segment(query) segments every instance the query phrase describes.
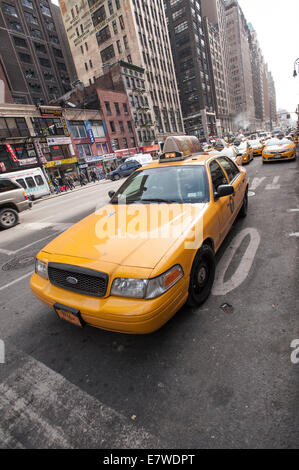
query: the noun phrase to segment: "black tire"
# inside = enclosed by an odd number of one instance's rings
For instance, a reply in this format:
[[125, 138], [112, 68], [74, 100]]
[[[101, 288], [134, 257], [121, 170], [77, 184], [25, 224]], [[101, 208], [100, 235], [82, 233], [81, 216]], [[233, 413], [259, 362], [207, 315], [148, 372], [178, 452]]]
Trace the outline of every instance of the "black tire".
[[11, 208], [5, 208], [1, 210], [0, 211], [0, 228], [3, 229], [8, 229], [13, 227], [18, 223], [19, 219], [19, 217], [17, 211]]
[[213, 249], [208, 245], [204, 244], [199, 250], [196, 255], [193, 264], [190, 275], [189, 294], [187, 301], [187, 305], [191, 307], [197, 307], [204, 303], [209, 296], [214, 282], [216, 265], [215, 256]]
[[248, 210], [248, 191], [246, 191], [243, 201], [243, 203], [239, 212], [239, 217], [241, 218], [245, 218], [247, 216]]

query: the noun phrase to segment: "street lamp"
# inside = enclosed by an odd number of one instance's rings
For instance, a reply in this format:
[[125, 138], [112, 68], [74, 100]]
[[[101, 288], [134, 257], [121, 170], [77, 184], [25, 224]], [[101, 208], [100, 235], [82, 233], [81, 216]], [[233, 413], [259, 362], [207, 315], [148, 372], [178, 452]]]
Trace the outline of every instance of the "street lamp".
[[293, 76], [294, 78], [297, 77], [296, 65], [299, 65], [299, 58], [297, 58], [294, 64], [294, 69]]

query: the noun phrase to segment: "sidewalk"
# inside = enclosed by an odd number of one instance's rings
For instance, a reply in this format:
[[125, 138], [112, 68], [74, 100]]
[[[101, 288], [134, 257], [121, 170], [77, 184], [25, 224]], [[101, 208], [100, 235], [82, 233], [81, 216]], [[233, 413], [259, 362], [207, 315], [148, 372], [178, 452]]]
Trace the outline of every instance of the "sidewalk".
[[58, 197], [61, 197], [68, 194], [78, 192], [78, 191], [90, 188], [100, 183], [104, 184], [107, 183], [111, 183], [111, 180], [102, 179], [102, 180], [97, 181], [96, 183], [90, 182], [85, 185], [86, 186], [81, 186], [79, 185], [75, 187], [75, 189], [62, 192], [58, 194], [54, 193], [51, 193], [50, 195], [40, 198], [33, 202], [34, 205], [46, 200]]

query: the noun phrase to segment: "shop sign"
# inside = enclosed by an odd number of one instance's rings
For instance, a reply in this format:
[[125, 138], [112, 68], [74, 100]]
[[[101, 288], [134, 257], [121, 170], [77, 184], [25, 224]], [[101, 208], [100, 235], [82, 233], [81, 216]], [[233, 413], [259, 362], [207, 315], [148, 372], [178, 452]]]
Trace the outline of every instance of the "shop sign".
[[47, 163], [45, 166], [47, 168], [64, 165], [64, 164], [68, 164], [77, 163], [78, 159], [76, 157], [72, 158], [59, 160], [56, 160], [48, 162]]
[[79, 164], [79, 168], [81, 169], [88, 168], [88, 164]]
[[10, 155], [12, 159], [15, 163], [19, 163], [17, 162], [19, 161], [13, 149], [9, 144], [5, 144], [8, 152], [9, 152]]
[[87, 162], [91, 162], [103, 160], [104, 157], [100, 155], [99, 156], [85, 157], [85, 161]]
[[140, 147], [140, 150], [144, 153], [146, 153], [154, 151], [159, 151], [160, 149], [159, 150], [159, 146], [158, 144], [156, 145], [144, 147]]
[[59, 108], [55, 108], [40, 106], [39, 109], [42, 116], [54, 116], [59, 117], [63, 116], [63, 109]]
[[88, 134], [89, 136], [90, 143], [94, 143], [95, 141], [95, 140], [92, 129], [90, 121], [84, 121], [85, 126]]
[[28, 165], [37, 164], [38, 163], [37, 158], [24, 158], [26, 159], [21, 159], [20, 158], [19, 163], [22, 167], [24, 165]]
[[69, 137], [50, 137], [52, 138], [47, 138], [47, 143], [49, 146], [58, 145], [67, 145], [71, 144], [71, 138]]
[[69, 137], [70, 136], [70, 132], [66, 121], [64, 117], [62, 117], [61, 120], [63, 125], [64, 131], [65, 136]]

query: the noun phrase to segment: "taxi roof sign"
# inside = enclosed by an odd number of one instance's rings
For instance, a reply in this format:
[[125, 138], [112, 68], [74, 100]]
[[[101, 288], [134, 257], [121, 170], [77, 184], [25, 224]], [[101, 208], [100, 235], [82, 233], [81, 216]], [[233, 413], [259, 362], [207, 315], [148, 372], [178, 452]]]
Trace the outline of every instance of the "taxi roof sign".
[[193, 136], [171, 136], [166, 139], [164, 146], [163, 152], [160, 156], [159, 162], [173, 161], [177, 161], [182, 160], [192, 155], [203, 151], [202, 147], [197, 137]]

